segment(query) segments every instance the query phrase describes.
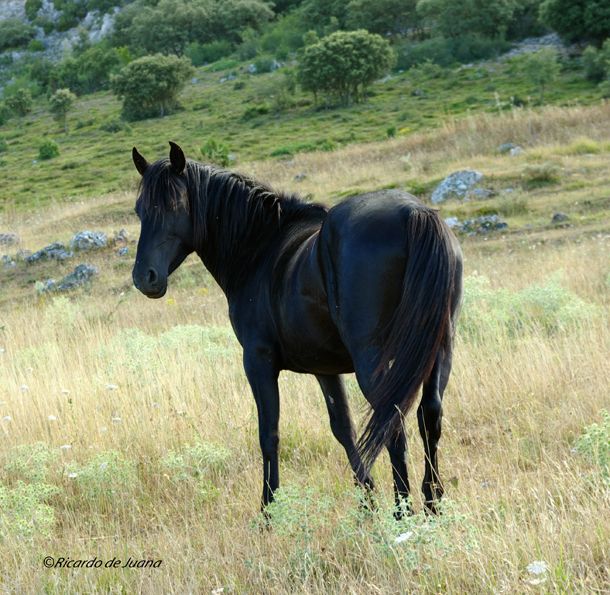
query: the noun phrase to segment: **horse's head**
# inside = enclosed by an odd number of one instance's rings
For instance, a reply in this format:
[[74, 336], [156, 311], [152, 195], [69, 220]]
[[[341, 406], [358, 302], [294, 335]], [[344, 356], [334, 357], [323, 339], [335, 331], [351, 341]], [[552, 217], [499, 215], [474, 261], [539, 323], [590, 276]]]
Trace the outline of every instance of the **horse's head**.
[[193, 232], [187, 191], [186, 160], [182, 149], [174, 143], [170, 143], [171, 148], [169, 159], [162, 159], [150, 165], [134, 146], [132, 154], [134, 163], [142, 178], [135, 210], [141, 222], [141, 231], [132, 276], [134, 284], [142, 293], [151, 298], [160, 298], [166, 293], [168, 276], [176, 269], [193, 250]]

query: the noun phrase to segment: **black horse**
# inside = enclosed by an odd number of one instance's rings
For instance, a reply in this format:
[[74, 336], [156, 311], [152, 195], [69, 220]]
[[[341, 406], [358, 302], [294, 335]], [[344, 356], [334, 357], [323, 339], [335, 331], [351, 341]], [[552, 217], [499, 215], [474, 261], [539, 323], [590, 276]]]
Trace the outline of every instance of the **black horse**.
[[[244, 176], [185, 159], [182, 149], [172, 142], [169, 158], [150, 164], [133, 148], [133, 161], [142, 178], [135, 210], [142, 223], [133, 275], [134, 285], [148, 297], [159, 298], [166, 293], [168, 277], [190, 253], [196, 252], [227, 296], [231, 323], [243, 350], [243, 364], [257, 404], [260, 442], [263, 458], [263, 506], [270, 502], [279, 484], [278, 458], [279, 372], [283, 369], [316, 375], [328, 408], [332, 432], [344, 448], [358, 484], [372, 489], [370, 467], [384, 446], [390, 453], [397, 504], [409, 495], [403, 418], [424, 386], [417, 416], [425, 450], [425, 474], [422, 487], [426, 505], [433, 512], [442, 492], [437, 463], [437, 446], [441, 432], [442, 397], [450, 375], [453, 333], [461, 296], [462, 258], [457, 241], [437, 213], [407, 193], [391, 190], [349, 198], [330, 209], [281, 193]], [[340, 374], [354, 372], [372, 411], [358, 444]]]

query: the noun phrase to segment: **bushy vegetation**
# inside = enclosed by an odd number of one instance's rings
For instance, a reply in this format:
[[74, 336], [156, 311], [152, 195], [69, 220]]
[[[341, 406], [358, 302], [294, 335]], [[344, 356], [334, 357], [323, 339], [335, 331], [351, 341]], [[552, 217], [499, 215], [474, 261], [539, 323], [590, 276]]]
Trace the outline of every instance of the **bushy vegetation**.
[[543, 0], [540, 7], [540, 16], [543, 22], [569, 41], [591, 41], [599, 45], [610, 36], [610, 13], [606, 0]]
[[557, 332], [567, 330], [577, 325], [594, 321], [600, 313], [597, 307], [584, 301], [578, 296], [561, 285], [561, 275], [554, 275], [544, 283], [530, 286], [518, 292], [511, 292], [501, 289], [493, 290], [488, 279], [480, 275], [465, 277], [463, 307], [458, 331], [470, 340], [483, 341], [500, 336], [516, 337], [525, 332], [540, 332], [551, 335]]
[[224, 167], [228, 166], [230, 162], [230, 158], [229, 149], [227, 145], [213, 138], [209, 138], [201, 147], [201, 154], [204, 160], [204, 161]]
[[194, 71], [188, 59], [157, 54], [153, 56], [146, 56], [133, 61], [123, 68], [112, 80], [112, 87], [114, 92], [123, 102], [123, 116], [129, 120], [135, 120], [166, 115], [172, 112], [179, 106], [178, 95]]
[[560, 66], [556, 50], [549, 48], [520, 56], [512, 61], [519, 72], [523, 75], [525, 79], [535, 84], [539, 95], [540, 101], [543, 102], [546, 89], [557, 79], [560, 71]]
[[48, 160], [57, 157], [60, 153], [58, 144], [54, 141], [50, 139], [46, 139], [39, 145], [38, 158], [41, 160]]
[[20, 117], [24, 117], [32, 111], [32, 97], [30, 91], [26, 88], [18, 88], [15, 93], [8, 97], [5, 102], [6, 106], [15, 114]]
[[35, 34], [35, 29], [31, 26], [18, 19], [5, 19], [0, 22], [0, 51], [11, 49], [16, 49], [24, 47], [32, 40]]
[[325, 94], [336, 98], [344, 105], [363, 100], [367, 88], [372, 82], [386, 73], [396, 60], [387, 41], [378, 35], [369, 33], [363, 30], [348, 32], [336, 32], [309, 46], [304, 51], [298, 70], [298, 79], [304, 90], [313, 92], [314, 96]]
[[59, 89], [50, 97], [49, 102], [50, 106], [49, 108], [54, 118], [63, 128], [64, 132], [68, 133], [67, 119], [67, 115], [72, 107], [76, 97], [69, 89]]

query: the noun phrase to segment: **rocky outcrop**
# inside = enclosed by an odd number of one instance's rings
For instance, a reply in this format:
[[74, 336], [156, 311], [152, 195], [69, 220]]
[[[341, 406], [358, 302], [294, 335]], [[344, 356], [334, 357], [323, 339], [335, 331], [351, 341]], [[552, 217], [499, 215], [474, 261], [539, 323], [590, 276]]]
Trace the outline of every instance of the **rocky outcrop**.
[[108, 242], [107, 236], [102, 232], [87, 231], [78, 232], [71, 240], [70, 245], [71, 249], [76, 251], [83, 250], [89, 250], [103, 248], [107, 246]]
[[10, 246], [18, 244], [20, 241], [18, 234], [11, 232], [0, 233], [0, 246]]
[[97, 267], [87, 264], [81, 264], [75, 267], [74, 271], [66, 276], [58, 282], [53, 279], [49, 279], [39, 284], [38, 291], [42, 293], [53, 292], [62, 292], [69, 291], [88, 284], [94, 276], [99, 273]]
[[460, 170], [449, 175], [436, 187], [431, 196], [431, 203], [438, 204], [452, 198], [464, 199], [467, 195], [483, 178], [483, 174], [474, 170]]
[[55, 242], [30, 255], [25, 257], [25, 261], [30, 264], [40, 261], [49, 260], [56, 260], [61, 261], [66, 260], [72, 257], [73, 253], [66, 250], [66, 246], [59, 242]]
[[496, 231], [503, 230], [508, 228], [508, 224], [499, 217], [496, 213], [492, 215], [485, 215], [470, 219], [460, 222], [457, 217], [450, 217], [445, 219], [445, 223], [452, 229], [470, 235], [484, 235]]

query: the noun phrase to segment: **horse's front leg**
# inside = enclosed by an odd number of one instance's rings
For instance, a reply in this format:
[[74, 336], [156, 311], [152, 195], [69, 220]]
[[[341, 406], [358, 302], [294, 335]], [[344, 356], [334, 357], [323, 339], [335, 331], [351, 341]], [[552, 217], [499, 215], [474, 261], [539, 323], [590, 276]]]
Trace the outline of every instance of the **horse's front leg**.
[[259, 437], [263, 460], [263, 476], [262, 509], [273, 500], [273, 493], [279, 486], [279, 466], [278, 457], [279, 435], [278, 429], [280, 412], [278, 380], [279, 370], [274, 364], [271, 350], [257, 348], [244, 351], [244, 368], [255, 398], [258, 413]]

